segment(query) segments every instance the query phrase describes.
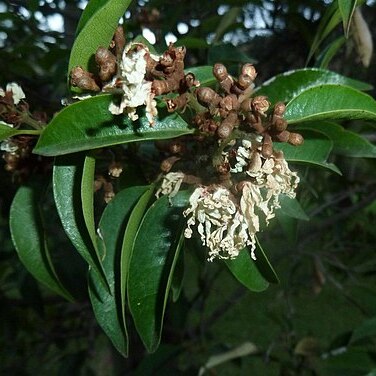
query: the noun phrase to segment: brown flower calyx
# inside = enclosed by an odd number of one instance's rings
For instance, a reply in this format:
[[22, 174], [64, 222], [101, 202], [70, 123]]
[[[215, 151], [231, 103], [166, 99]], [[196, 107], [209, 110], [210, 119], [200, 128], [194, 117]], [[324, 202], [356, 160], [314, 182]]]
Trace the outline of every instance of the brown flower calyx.
[[77, 87], [81, 89], [89, 91], [97, 92], [101, 91], [95, 80], [93, 74], [88, 72], [81, 67], [82, 66], [78, 66], [73, 68], [70, 74], [70, 82], [72, 86]]
[[99, 68], [99, 77], [101, 81], [105, 82], [110, 80], [115, 74], [117, 70], [117, 61], [115, 56], [108, 49], [103, 47], [99, 47], [96, 52], [95, 57], [96, 62]]

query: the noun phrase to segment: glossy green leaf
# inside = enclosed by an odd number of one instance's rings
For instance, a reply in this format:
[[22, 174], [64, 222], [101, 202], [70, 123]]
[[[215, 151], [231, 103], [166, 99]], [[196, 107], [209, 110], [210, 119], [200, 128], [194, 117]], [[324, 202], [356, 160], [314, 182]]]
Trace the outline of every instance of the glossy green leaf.
[[99, 95], [75, 103], [67, 107], [54, 117], [41, 136], [33, 152], [37, 154], [52, 156], [66, 154], [75, 152], [130, 142], [172, 138], [187, 134], [193, 133], [193, 129], [188, 128], [188, 124], [176, 113], [166, 115], [161, 112], [158, 119], [156, 119], [154, 126], [151, 126], [145, 116], [141, 116], [139, 120], [133, 122], [126, 116], [119, 115], [115, 116], [108, 111], [108, 107], [112, 99], [112, 95]]
[[151, 185], [143, 194], [135, 205], [131, 213], [126, 227], [124, 233], [122, 244], [120, 260], [120, 271], [121, 279], [120, 283], [121, 297], [121, 305], [123, 320], [124, 324], [126, 321], [126, 313], [125, 309], [127, 304], [127, 296], [126, 292], [129, 268], [129, 266], [132, 255], [135, 238], [141, 222], [150, 203], [154, 195], [155, 186]]
[[129, 269], [128, 288], [128, 295], [129, 307], [137, 330], [148, 351], [152, 352], [156, 350], [160, 341], [163, 319], [173, 273], [176, 263], [181, 235], [185, 223], [182, 213], [183, 209], [188, 204], [189, 192], [180, 192], [172, 199], [172, 206], [169, 202], [168, 197], [164, 196], [157, 200], [147, 211], [137, 233]]
[[283, 150], [286, 160], [290, 162], [306, 163], [322, 167], [327, 168], [341, 175], [341, 173], [336, 166], [331, 163], [328, 163], [327, 160], [333, 147], [333, 142], [327, 137], [325, 135], [309, 131], [301, 132], [304, 137], [304, 144], [296, 147], [286, 143], [274, 143], [275, 150]]
[[121, 272], [119, 263], [123, 236], [128, 218], [134, 206], [148, 187], [131, 187], [118, 192], [116, 195], [106, 207], [101, 217], [98, 228], [98, 246], [104, 255], [103, 266], [110, 288], [110, 292], [103, 287], [96, 273], [89, 271], [89, 294], [94, 313], [99, 324], [110, 339], [119, 352], [126, 356], [128, 355], [128, 335], [122, 313], [122, 299], [120, 290]]
[[333, 141], [333, 152], [345, 156], [353, 157], [376, 158], [376, 146], [371, 143], [360, 135], [354, 132], [346, 130], [339, 124], [331, 122], [322, 121], [322, 122], [305, 123], [297, 127], [298, 131], [300, 129], [318, 131], [324, 134]]
[[13, 242], [17, 251], [19, 258], [29, 272], [39, 281], [55, 292], [67, 299], [73, 301], [73, 297], [64, 287], [59, 280], [52, 263], [49, 249], [47, 244], [45, 231], [43, 223], [45, 219], [42, 216], [41, 206], [43, 195], [43, 188], [39, 183], [34, 185], [22, 186], [18, 190], [11, 205], [10, 214], [10, 228]]
[[245, 247], [234, 260], [224, 260], [227, 266], [234, 277], [248, 289], [251, 291], [259, 292], [263, 291], [268, 288], [269, 284], [267, 280], [265, 279], [256, 266], [250, 255], [249, 250]]
[[273, 104], [279, 101], [287, 102], [298, 96], [303, 92], [310, 88], [317, 87], [326, 84], [334, 84], [350, 86], [359, 90], [368, 90], [372, 89], [372, 86], [366, 83], [352, 79], [324, 69], [312, 68], [306, 68], [304, 69], [292, 70], [276, 76], [267, 81], [255, 90], [255, 94], [268, 96], [269, 101]]
[[0, 141], [1, 141], [7, 138], [17, 135], [25, 134], [30, 135], [39, 135], [41, 132], [37, 130], [23, 130], [15, 129], [7, 125], [5, 124], [7, 123], [0, 122]]
[[95, 166], [96, 162], [94, 156], [87, 155], [84, 161], [82, 175], [81, 185], [81, 189], [82, 211], [87, 230], [91, 239], [94, 249], [98, 250], [97, 249], [95, 224], [94, 215], [94, 188]]
[[354, 343], [363, 339], [376, 336], [376, 317], [372, 317], [372, 318], [366, 320], [358, 327], [353, 331], [350, 343]]
[[333, 58], [344, 44], [346, 41], [345, 37], [342, 36], [336, 39], [327, 46], [318, 57], [314, 65], [322, 69], [326, 69]]
[[256, 260], [254, 261], [257, 268], [265, 280], [269, 282], [270, 283], [278, 283], [280, 282], [278, 277], [275, 271], [267, 257], [260, 243], [258, 238], [256, 236], [256, 251], [255, 249]]
[[214, 76], [213, 73], [213, 66], [198, 66], [200, 67], [195, 67], [184, 70], [188, 73], [189, 72], [190, 72], [194, 74], [196, 78], [196, 79], [200, 81], [200, 86], [209, 86], [214, 85], [217, 81]]
[[174, 272], [172, 276], [171, 286], [171, 290], [172, 300], [174, 303], [177, 302], [180, 296], [183, 286], [183, 281], [184, 277], [185, 267], [184, 248], [180, 248], [184, 246], [184, 234], [182, 231], [182, 236], [178, 246], [177, 258], [175, 267]]
[[357, 5], [357, 0], [338, 0], [338, 5], [342, 19], [344, 32], [346, 38], [348, 38], [351, 22], [352, 17], [354, 13], [355, 9]]
[[53, 170], [53, 189], [55, 202], [61, 222], [66, 233], [78, 252], [100, 277], [102, 282], [106, 284], [106, 279], [99, 256], [94, 246], [91, 238], [86, 226], [82, 208], [81, 191], [81, 187], [85, 157], [83, 154], [75, 154], [56, 158]]
[[222, 17], [215, 31], [215, 35], [213, 40], [213, 44], [219, 42], [224, 34], [228, 29], [231, 26], [235, 23], [237, 18], [241, 12], [242, 9], [239, 7], [231, 7]]
[[109, 45], [119, 21], [126, 11], [131, 1], [129, 0], [120, 1], [116, 0], [107, 0], [109, 1], [102, 2], [103, 6], [99, 6], [99, 2], [96, 0], [93, 6], [88, 7], [86, 15], [84, 11], [82, 22], [79, 25], [79, 33], [76, 38], [71, 51], [68, 68], [68, 74], [74, 66], [80, 66], [87, 70], [90, 70], [90, 63], [98, 47], [101, 46], [107, 47]]
[[341, 21], [341, 16], [340, 12], [338, 8], [338, 4], [335, 0], [327, 9], [321, 19], [316, 33], [309, 52], [306, 62], [307, 65], [322, 42]]
[[281, 207], [281, 211], [286, 215], [290, 216], [290, 217], [302, 220], [309, 220], [309, 218], [302, 207], [299, 202], [296, 198], [291, 198], [286, 195], [282, 194], [279, 198]]
[[364, 93], [346, 86], [328, 84], [317, 86], [304, 91], [289, 102], [286, 107], [285, 119], [291, 124], [306, 121], [329, 120], [346, 120], [361, 119], [376, 120], [376, 101], [370, 96]]

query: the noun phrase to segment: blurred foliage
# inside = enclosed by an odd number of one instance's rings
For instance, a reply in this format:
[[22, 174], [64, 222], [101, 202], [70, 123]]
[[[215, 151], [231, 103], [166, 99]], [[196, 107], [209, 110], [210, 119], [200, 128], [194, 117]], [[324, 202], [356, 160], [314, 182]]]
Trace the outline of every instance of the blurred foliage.
[[[341, 177], [325, 170], [302, 167], [299, 172], [302, 180], [300, 199], [310, 216], [315, 217], [309, 222], [299, 222], [280, 215], [278, 224], [262, 238], [282, 282], [259, 294], [251, 293], [237, 283], [222, 264], [217, 263], [201, 265], [200, 255], [185, 251], [184, 256], [186, 261], [182, 292], [178, 302], [168, 307], [161, 347], [153, 355], [147, 355], [130, 324], [131, 353], [127, 360], [120, 357], [95, 322], [82, 281], [85, 277], [84, 268], [65, 236], [59, 229], [58, 218], [52, 215], [48, 224], [53, 237], [55, 259], [71, 258], [75, 270], [65, 271], [66, 281], [78, 300], [69, 304], [33, 280], [20, 263], [11, 243], [8, 226], [9, 208], [17, 185], [4, 170], [0, 170], [0, 323], [0, 373], [16, 375], [67, 375], [118, 375], [122, 374], [145, 375], [195, 375], [213, 355], [223, 354], [249, 341], [257, 347], [256, 353], [235, 358], [207, 371], [209, 375], [367, 375], [376, 370], [375, 326], [368, 322], [376, 315], [376, 258], [374, 253], [376, 213], [376, 196], [375, 161], [336, 156], [333, 161], [344, 172]], [[157, 51], [166, 48], [165, 36], [172, 33], [189, 49], [186, 66], [211, 64], [221, 42], [236, 44], [239, 55], [258, 61], [259, 83], [272, 76], [304, 65], [320, 20], [328, 7], [327, 1], [191, 1], [152, 0], [133, 2], [125, 17], [127, 35], [130, 39], [148, 28], [155, 34]], [[66, 93], [66, 69], [75, 29], [81, 13], [80, 1], [13, 1], [7, 2], [0, 1], [0, 38], [1, 84], [15, 80], [22, 85], [34, 108], [46, 111], [51, 115], [60, 108], [60, 100]], [[376, 85], [374, 59], [367, 69], [361, 65], [350, 37], [340, 48], [329, 64], [329, 68], [339, 73]], [[344, 33], [339, 24], [331, 33], [308, 64], [314, 65], [321, 52]], [[375, 142], [375, 126], [364, 122], [347, 124], [353, 131], [362, 131]], [[368, 1], [363, 12], [372, 32], [376, 30], [375, 6]], [[47, 20], [52, 17], [61, 21], [62, 31], [51, 31]], [[46, 200], [44, 211], [54, 213], [52, 200]], [[364, 335], [361, 329], [365, 322], [371, 326]], [[182, 22], [187, 26], [187, 33], [179, 32]], [[231, 52], [226, 63], [234, 62]]]

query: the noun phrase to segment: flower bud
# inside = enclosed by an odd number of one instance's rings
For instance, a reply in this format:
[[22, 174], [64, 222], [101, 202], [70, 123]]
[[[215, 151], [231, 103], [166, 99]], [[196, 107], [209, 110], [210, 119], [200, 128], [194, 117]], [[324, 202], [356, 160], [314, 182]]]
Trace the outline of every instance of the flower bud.
[[284, 112], [285, 112], [286, 108], [285, 104], [282, 102], [277, 102], [274, 107], [274, 112], [273, 110], [274, 115], [279, 116], [283, 116]]
[[265, 112], [269, 109], [270, 103], [267, 99], [267, 97], [265, 96], [257, 96], [252, 99], [252, 109], [256, 112], [261, 115], [265, 115]]
[[96, 91], [94, 92], [100, 91], [100, 88], [99, 88], [91, 74], [83, 69], [83, 68], [79, 66], [75, 66], [72, 70], [70, 74], [70, 81], [72, 86], [75, 86], [81, 89], [92, 91]]
[[292, 145], [297, 146], [302, 145], [304, 142], [303, 136], [297, 133], [290, 132], [288, 140], [288, 143]]
[[201, 87], [196, 90], [196, 92], [197, 98], [200, 104], [204, 105], [205, 106], [212, 105], [216, 106], [219, 102], [221, 99], [219, 95], [212, 89], [208, 87]]
[[249, 76], [252, 81], [254, 81], [257, 75], [257, 73], [255, 67], [254, 68], [253, 64], [248, 63], [244, 65], [243, 65], [241, 73], [242, 75], [246, 75]]

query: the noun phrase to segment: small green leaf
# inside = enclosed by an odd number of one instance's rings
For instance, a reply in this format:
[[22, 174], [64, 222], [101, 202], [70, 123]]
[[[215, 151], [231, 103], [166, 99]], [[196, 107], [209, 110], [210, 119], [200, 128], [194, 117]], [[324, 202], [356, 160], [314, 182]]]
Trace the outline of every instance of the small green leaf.
[[321, 19], [316, 33], [313, 41], [306, 61], [306, 66], [311, 59], [322, 42], [341, 21], [341, 16], [340, 12], [338, 8], [338, 4], [335, 0], [327, 9]]
[[69, 238], [79, 253], [83, 258], [101, 278], [103, 283], [106, 285], [106, 278], [99, 258], [89, 233], [87, 229], [82, 209], [81, 192], [81, 187], [85, 157], [83, 154], [77, 154], [56, 158], [53, 170], [53, 185], [54, 197], [58, 213], [64, 229]]
[[372, 86], [366, 83], [352, 79], [324, 69], [311, 68], [292, 70], [276, 76], [267, 81], [255, 90], [255, 94], [260, 95], [266, 95], [271, 103], [274, 104], [278, 101], [288, 102], [303, 92], [310, 88], [317, 87], [326, 84], [334, 84], [350, 86], [359, 90], [371, 90]]
[[125, 310], [127, 303], [126, 301], [127, 297], [126, 291], [129, 272], [129, 266], [132, 255], [134, 243], [138, 229], [148, 207], [150, 202], [153, 197], [155, 186], [151, 185], [143, 194], [135, 205], [131, 213], [123, 235], [120, 263], [120, 273], [121, 279], [120, 283], [121, 297], [121, 302], [123, 321], [125, 325], [126, 319], [126, 310]]
[[103, 287], [97, 275], [90, 270], [89, 275], [89, 295], [97, 321], [119, 352], [126, 356], [128, 355], [128, 335], [122, 313], [122, 299], [120, 291], [120, 281], [122, 277], [119, 262], [123, 235], [130, 212], [147, 188], [148, 187], [131, 187], [118, 192], [116, 195], [106, 207], [99, 222], [98, 233], [98, 245], [104, 255], [103, 266], [110, 288], [110, 292]]
[[331, 122], [321, 121], [323, 122], [306, 123], [302, 124], [297, 127], [297, 130], [303, 129], [306, 130], [318, 131], [324, 134], [333, 141], [333, 153], [351, 157], [374, 158], [376, 157], [376, 146], [372, 144], [367, 140], [354, 132], [346, 130], [339, 124]]
[[193, 133], [194, 129], [190, 129], [185, 121], [176, 113], [166, 115], [161, 113], [153, 126], [151, 126], [145, 116], [141, 116], [139, 120], [133, 122], [126, 116], [121, 115], [115, 116], [109, 112], [108, 107], [112, 99], [112, 95], [99, 95], [78, 102], [68, 106], [55, 116], [44, 131], [39, 140], [33, 152], [37, 154], [52, 156], [73, 153], [78, 151], [87, 150], [130, 142], [172, 138], [187, 134]]
[[303, 145], [297, 146], [293, 146], [286, 143], [274, 143], [275, 148], [284, 152], [285, 159], [290, 162], [306, 163], [311, 164], [329, 169], [339, 174], [342, 174], [335, 165], [327, 162], [327, 160], [333, 147], [333, 142], [323, 134], [308, 131], [301, 132], [304, 137], [304, 141]]
[[343, 23], [343, 27], [345, 36], [348, 39], [351, 22], [352, 17], [354, 13], [355, 9], [357, 5], [357, 0], [338, 0], [338, 5], [341, 15]]
[[137, 233], [129, 269], [128, 288], [128, 295], [129, 307], [137, 330], [148, 351], [152, 352], [156, 350], [160, 342], [163, 318], [175, 265], [184, 223], [182, 215], [183, 208], [188, 204], [189, 192], [180, 192], [173, 198], [172, 206], [169, 202], [168, 197], [164, 196], [157, 200], [147, 211]]
[[260, 272], [256, 266], [254, 261], [250, 256], [249, 250], [245, 247], [234, 260], [226, 260], [225, 262], [230, 271], [236, 279], [251, 291], [259, 292], [263, 291], [268, 288], [269, 284]]
[[299, 202], [296, 198], [291, 198], [286, 195], [282, 194], [279, 198], [281, 207], [281, 211], [286, 215], [290, 216], [290, 217], [302, 220], [309, 220], [309, 218], [302, 207]]
[[320, 86], [307, 89], [291, 100], [286, 107], [285, 119], [291, 124], [306, 121], [331, 120], [346, 120], [361, 119], [376, 120], [376, 101], [370, 96], [364, 93], [349, 87], [345, 86], [330, 84], [320, 85]]
[[320, 54], [317, 59], [314, 65], [322, 69], [327, 69], [328, 66], [330, 62], [346, 41], [345, 37], [341, 36], [329, 44]]
[[72, 48], [68, 68], [68, 76], [73, 67], [80, 66], [86, 70], [90, 70], [91, 61], [96, 51], [99, 46], [108, 47], [120, 20], [126, 11], [131, 1], [129, 0], [120, 1], [116, 0], [104, 1], [101, 6], [99, 1], [95, 1], [93, 5], [87, 7], [87, 11], [83, 13], [82, 20], [79, 24], [78, 33]]
[[70, 293], [66, 290], [59, 280], [51, 260], [50, 252], [47, 245], [45, 230], [43, 224], [44, 220], [42, 216], [41, 205], [43, 197], [43, 187], [39, 184], [33, 184], [26, 186], [21, 186], [18, 190], [11, 205], [10, 214], [10, 227], [12, 239], [20, 259], [30, 273], [39, 281], [55, 292], [67, 299], [72, 301], [74, 300]]
[[209, 49], [208, 54], [208, 64], [213, 65], [220, 62], [226, 65], [230, 63], [236, 63], [237, 65], [241, 63], [255, 63], [256, 61], [236, 47], [234, 45], [226, 43], [227, 44], [222, 44], [214, 45]]

